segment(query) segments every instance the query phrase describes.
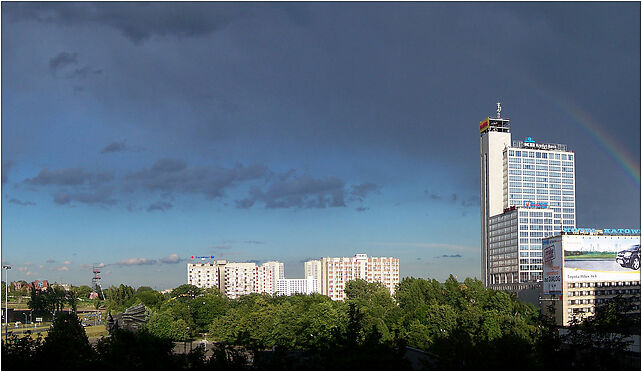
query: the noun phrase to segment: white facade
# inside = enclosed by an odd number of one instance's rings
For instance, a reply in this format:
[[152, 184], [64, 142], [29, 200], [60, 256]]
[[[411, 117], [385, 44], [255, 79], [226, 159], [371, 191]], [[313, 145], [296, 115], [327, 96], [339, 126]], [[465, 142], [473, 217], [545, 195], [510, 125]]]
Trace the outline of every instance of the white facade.
[[296, 294], [310, 294], [319, 292], [318, 283], [316, 279], [310, 276], [305, 279], [278, 279], [277, 282], [276, 294], [281, 295], [286, 295], [288, 296]]
[[488, 273], [489, 269], [488, 256], [488, 222], [490, 217], [499, 214], [503, 213], [503, 167], [504, 163], [503, 152], [511, 144], [510, 119], [494, 119], [488, 118], [480, 123], [480, 178], [481, 182], [480, 189], [481, 237], [481, 275], [484, 285], [488, 285]]
[[[513, 206], [525, 206], [530, 203], [544, 204], [552, 209], [554, 213], [553, 218], [554, 231], [560, 232], [562, 227], [571, 228], [576, 227], [575, 193], [575, 153], [566, 151], [566, 146], [558, 144], [537, 144], [533, 142], [515, 141], [512, 146], [503, 152], [504, 160], [504, 209]], [[540, 145], [551, 148], [547, 150], [528, 147]], [[528, 140], [532, 141], [529, 136]]]
[[189, 263], [187, 265], [187, 283], [202, 288], [219, 288], [219, 263], [224, 264], [226, 261], [218, 261], [219, 262]]
[[280, 279], [285, 279], [284, 265], [282, 262], [274, 261], [270, 261], [265, 263], [262, 266], [268, 267], [272, 272], [273, 274], [272, 280], [273, 280], [272, 286], [275, 290], [276, 288], [277, 280]]
[[304, 278], [313, 277], [317, 282], [317, 287], [320, 292], [322, 285], [322, 277], [321, 260], [311, 260], [304, 263]]
[[[274, 261], [258, 266], [254, 263], [231, 263], [224, 260], [219, 261], [196, 263], [188, 263], [187, 268], [187, 275], [188, 283], [201, 288], [218, 288], [223, 293], [230, 298], [236, 298], [240, 296], [252, 293], [264, 293], [272, 295], [276, 292], [276, 282], [275, 277], [279, 276], [283, 277], [284, 272], [282, 263]], [[275, 275], [274, 269], [278, 270]]]
[[255, 280], [254, 278], [255, 287], [254, 289], [256, 293], [265, 293], [271, 295], [275, 293], [274, 278], [274, 274], [271, 266], [264, 264], [255, 268]]
[[224, 292], [228, 298], [235, 299], [235, 298], [255, 292], [254, 287], [255, 272], [257, 267], [255, 263], [227, 263], [224, 268]]
[[369, 257], [365, 254], [358, 254], [353, 257], [326, 257], [321, 259], [322, 271], [322, 284], [321, 293], [328, 296], [334, 300], [345, 300], [345, 295], [344, 291], [346, 282], [357, 279], [361, 279], [371, 282], [381, 282], [393, 294], [399, 282], [399, 259], [391, 257]]

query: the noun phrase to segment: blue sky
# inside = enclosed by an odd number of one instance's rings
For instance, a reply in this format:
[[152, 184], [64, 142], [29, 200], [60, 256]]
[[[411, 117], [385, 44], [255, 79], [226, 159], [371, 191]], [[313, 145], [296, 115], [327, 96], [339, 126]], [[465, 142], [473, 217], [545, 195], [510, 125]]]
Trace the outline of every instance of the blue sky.
[[[445, 279], [449, 274], [476, 277], [480, 271], [478, 121], [494, 113], [496, 100], [502, 100], [504, 116], [511, 118], [514, 140], [530, 136], [541, 142], [565, 143], [577, 153], [577, 226], [640, 227], [640, 5], [636, 3], [314, 3], [310, 4], [232, 3], [2, 3], [2, 262], [13, 264], [12, 279], [44, 279], [88, 285], [91, 264], [103, 263], [105, 284], [151, 285], [162, 290], [185, 282], [187, 256], [210, 255], [231, 260], [282, 260], [288, 277], [301, 277], [304, 259], [362, 253], [400, 257], [401, 275]], [[617, 156], [586, 128], [591, 127], [611, 137]], [[634, 172], [627, 172], [620, 159], [632, 159]]]

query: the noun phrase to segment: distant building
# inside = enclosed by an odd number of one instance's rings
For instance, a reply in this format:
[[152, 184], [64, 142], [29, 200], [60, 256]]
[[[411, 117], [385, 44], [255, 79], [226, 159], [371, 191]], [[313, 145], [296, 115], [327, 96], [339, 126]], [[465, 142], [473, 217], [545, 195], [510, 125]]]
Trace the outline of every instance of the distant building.
[[304, 263], [304, 278], [313, 277], [317, 282], [317, 287], [320, 293], [322, 286], [322, 271], [321, 260], [311, 260]]
[[309, 276], [305, 279], [277, 279], [276, 295], [286, 295], [288, 296], [296, 294], [306, 294], [319, 293], [318, 282], [314, 277]]
[[321, 259], [322, 273], [322, 284], [321, 293], [328, 296], [334, 300], [344, 300], [345, 296], [344, 291], [345, 287], [345, 283], [351, 280], [362, 279], [368, 282], [380, 282], [393, 294], [399, 282], [399, 259], [391, 257], [369, 257], [365, 254], [358, 254], [353, 257], [326, 257]]
[[24, 285], [28, 290], [30, 292], [34, 290], [46, 290], [49, 286], [49, 284], [47, 280], [40, 281], [36, 280], [36, 281], [31, 282]]
[[[279, 279], [284, 279], [285, 277], [284, 265], [282, 262], [274, 261], [270, 261], [265, 263], [261, 266], [263, 266], [267, 268], [273, 273], [272, 278], [273, 282], [272, 284], [272, 288], [276, 288], [276, 281]], [[274, 293], [273, 291], [270, 293]]]
[[275, 274], [273, 271], [273, 266], [264, 264], [255, 268], [255, 274], [254, 283], [255, 285], [254, 292], [259, 293], [274, 294], [275, 290]]
[[187, 268], [188, 283], [201, 288], [217, 288], [229, 298], [236, 298], [240, 296], [252, 293], [259, 293], [274, 294], [276, 289], [276, 280], [284, 278], [284, 267], [283, 263], [275, 261], [267, 262], [258, 267], [255, 263], [244, 263], [228, 262], [224, 260], [196, 263], [188, 263]]
[[220, 261], [197, 263], [187, 263], [187, 274], [188, 284], [194, 285], [201, 288], [219, 288], [220, 279], [219, 266], [225, 265], [226, 261], [222, 260]]
[[224, 292], [228, 298], [235, 299], [235, 298], [255, 292], [255, 272], [257, 267], [255, 263], [228, 263], [224, 265]]

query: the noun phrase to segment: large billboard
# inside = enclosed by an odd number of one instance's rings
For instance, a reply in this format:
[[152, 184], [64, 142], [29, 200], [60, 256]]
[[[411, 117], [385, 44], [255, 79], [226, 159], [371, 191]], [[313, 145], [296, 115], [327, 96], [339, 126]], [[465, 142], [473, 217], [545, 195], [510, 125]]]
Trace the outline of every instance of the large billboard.
[[563, 258], [563, 269], [564, 281], [634, 281], [640, 279], [640, 236], [616, 236], [594, 235], [562, 235], [561, 247]]
[[557, 237], [542, 239], [543, 263], [543, 291], [545, 295], [562, 295], [562, 248], [562, 244], [561, 237]]

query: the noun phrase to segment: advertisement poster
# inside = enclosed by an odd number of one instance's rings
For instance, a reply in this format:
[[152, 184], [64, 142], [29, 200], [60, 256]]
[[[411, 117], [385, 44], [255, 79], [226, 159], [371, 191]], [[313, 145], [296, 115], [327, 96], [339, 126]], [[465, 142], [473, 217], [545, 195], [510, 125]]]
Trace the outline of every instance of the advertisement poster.
[[562, 295], [562, 289], [561, 277], [562, 273], [562, 246], [560, 237], [556, 237], [542, 240], [543, 262], [543, 290], [545, 295]]
[[578, 281], [590, 280], [599, 281], [631, 281], [640, 280], [640, 236], [614, 236], [564, 235], [562, 239], [563, 259], [563, 271], [565, 280]]

